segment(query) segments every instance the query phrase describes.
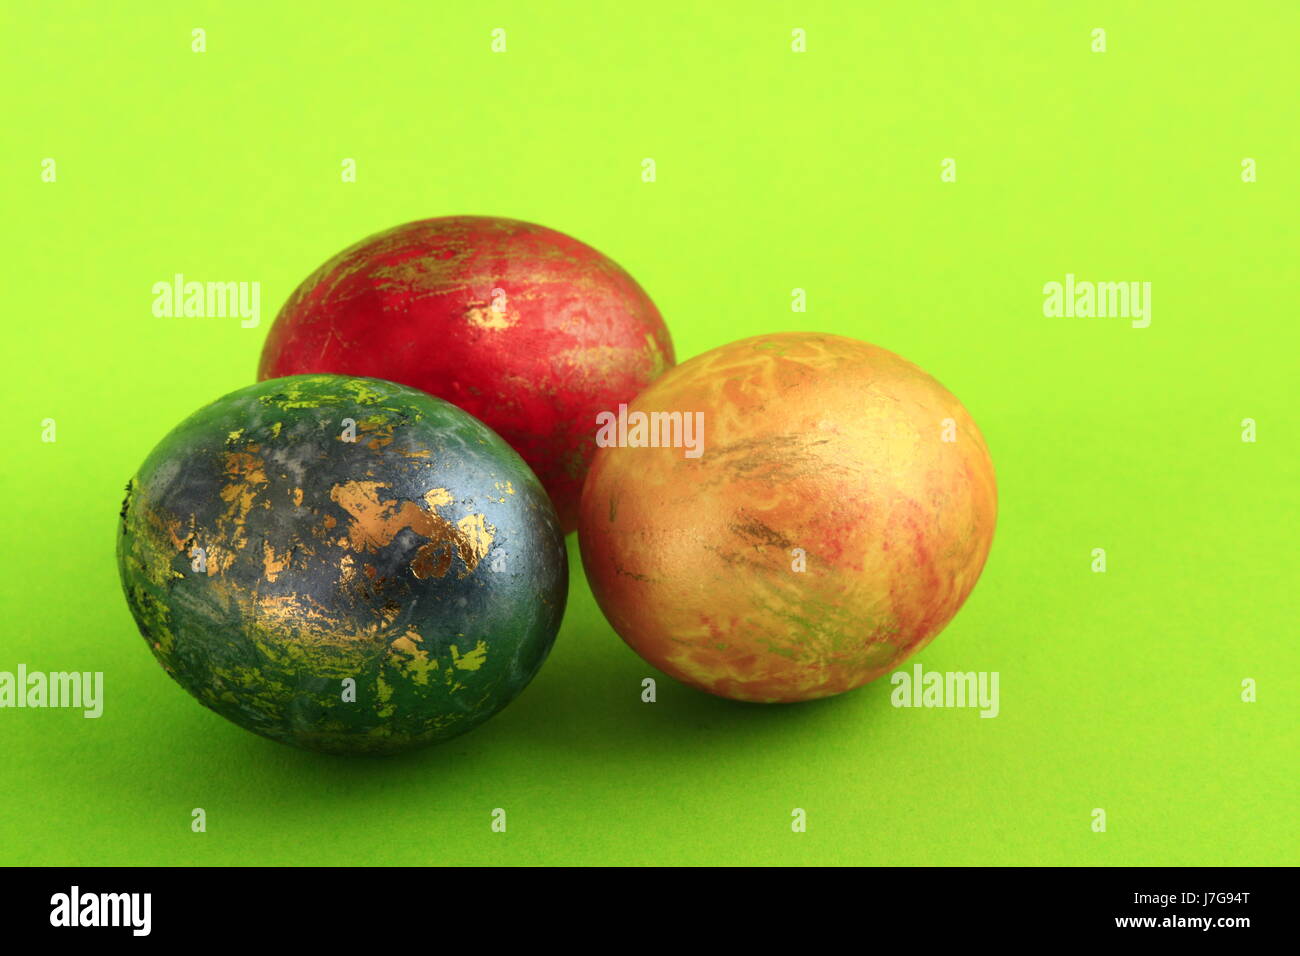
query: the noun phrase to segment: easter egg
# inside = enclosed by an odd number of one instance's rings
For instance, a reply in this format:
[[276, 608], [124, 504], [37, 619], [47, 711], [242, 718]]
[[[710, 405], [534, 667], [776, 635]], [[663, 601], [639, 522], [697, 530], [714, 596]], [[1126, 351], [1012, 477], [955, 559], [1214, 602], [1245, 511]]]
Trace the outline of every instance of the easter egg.
[[290, 295], [268, 334], [259, 369], [259, 378], [322, 372], [379, 377], [418, 388], [463, 407], [502, 435], [535, 471], [552, 498], [566, 532], [575, 527], [577, 502], [593, 449], [591, 421], [595, 414], [629, 400], [674, 361], [672, 342], [658, 310], [637, 282], [612, 260], [572, 237], [538, 225], [503, 218], [456, 216], [412, 222], [372, 236], [327, 260]]
[[128, 605], [147, 644], [168, 674], [207, 707], [249, 731], [306, 748], [337, 753], [390, 752], [448, 739], [481, 724], [513, 699], [537, 673], [553, 644], [567, 596], [567, 556], [555, 512], [535, 475], [499, 436], [465, 411], [417, 390], [373, 379], [325, 375], [273, 379], [230, 393], [189, 416], [156, 446], [127, 486], [117, 539], [118, 566]]
[[616, 632], [645, 660], [680, 681], [722, 697], [759, 702], [794, 702], [840, 694], [875, 679], [923, 647], [955, 616], [977, 581], [989, 552], [997, 514], [993, 465], [980, 431], [962, 404], [930, 375], [886, 349], [832, 334], [786, 333], [749, 338], [707, 352], [673, 368], [607, 421], [580, 503], [579, 536], [583, 565], [597, 601]]

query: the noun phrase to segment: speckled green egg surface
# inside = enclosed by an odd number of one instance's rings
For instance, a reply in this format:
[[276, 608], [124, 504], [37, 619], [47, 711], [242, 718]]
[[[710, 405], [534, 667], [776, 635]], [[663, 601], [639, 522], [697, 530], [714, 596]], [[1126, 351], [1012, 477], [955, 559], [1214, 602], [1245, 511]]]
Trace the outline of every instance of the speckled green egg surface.
[[122, 584], [139, 629], [165, 670], [203, 704], [249, 731], [306, 748], [341, 753], [392, 752], [457, 736], [483, 722], [510, 702], [534, 677], [554, 643], [568, 588], [565, 546], [552, 505], [532, 471], [503, 440], [477, 419], [447, 402], [391, 382], [331, 375], [306, 375], [268, 380], [232, 393], [195, 412], [158, 444], [128, 485], [116, 544]]

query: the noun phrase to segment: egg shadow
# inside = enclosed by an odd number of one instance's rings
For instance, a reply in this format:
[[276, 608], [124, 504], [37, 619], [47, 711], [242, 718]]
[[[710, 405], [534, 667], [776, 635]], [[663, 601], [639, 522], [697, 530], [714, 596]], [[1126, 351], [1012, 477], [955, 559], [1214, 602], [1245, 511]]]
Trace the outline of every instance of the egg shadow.
[[[231, 737], [221, 742], [219, 759], [255, 768], [257, 785], [299, 803], [304, 795], [319, 794], [319, 800], [365, 803], [377, 794], [411, 785], [427, 791], [457, 787], [465, 775], [511, 762], [521, 774], [536, 774], [550, 767], [563, 767], [573, 774], [583, 762], [600, 761], [612, 773], [622, 765], [697, 760], [706, 771], [709, 753], [742, 757], [754, 753], [775, 754], [796, 740], [804, 752], [822, 739], [833, 745], [849, 727], [869, 740], [889, 709], [888, 690], [879, 681], [845, 694], [801, 703], [768, 704], [733, 701], [690, 688], [650, 666], [623, 642], [602, 616], [583, 574], [575, 534], [568, 539], [571, 575], [568, 608], [552, 654], [530, 685], [497, 715], [465, 734], [437, 744], [389, 755], [334, 755], [295, 748], [248, 733], [197, 707], [190, 718], [167, 724], [155, 738], [156, 745], [194, 751], [193, 740], [213, 740], [214, 724]], [[654, 680], [654, 700], [647, 700], [645, 679]]]

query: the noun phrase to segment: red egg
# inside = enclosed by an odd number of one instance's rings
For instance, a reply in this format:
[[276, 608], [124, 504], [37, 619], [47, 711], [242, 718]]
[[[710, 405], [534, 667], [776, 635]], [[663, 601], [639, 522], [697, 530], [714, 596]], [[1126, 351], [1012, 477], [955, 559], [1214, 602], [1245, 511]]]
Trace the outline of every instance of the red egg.
[[537, 473], [554, 503], [565, 531], [573, 530], [583, 481], [595, 449], [593, 422], [597, 414], [627, 402], [675, 361], [670, 336], [654, 303], [632, 277], [609, 258], [572, 237], [538, 225], [503, 218], [460, 216], [415, 221], [377, 234], [339, 253], [306, 279], [286, 301], [268, 335], [259, 366], [259, 379], [307, 373], [334, 373], [379, 378], [415, 387], [461, 406], [501, 434]]

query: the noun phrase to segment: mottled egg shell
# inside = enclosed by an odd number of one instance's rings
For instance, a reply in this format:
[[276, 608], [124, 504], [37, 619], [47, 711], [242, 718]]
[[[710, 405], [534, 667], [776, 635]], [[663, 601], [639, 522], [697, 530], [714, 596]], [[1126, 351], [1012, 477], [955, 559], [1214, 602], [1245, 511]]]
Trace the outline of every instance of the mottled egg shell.
[[467, 409], [503, 436], [532, 467], [551, 496], [566, 532], [575, 528], [577, 503], [594, 446], [592, 423], [596, 415], [629, 400], [674, 361], [673, 346], [660, 312], [640, 285], [612, 259], [572, 237], [536, 224], [498, 217], [452, 216], [407, 223], [370, 237], [327, 260], [290, 295], [268, 335], [259, 367], [260, 378], [321, 372], [373, 376], [419, 388]]
[[[646, 660], [687, 684], [724, 697], [757, 702], [801, 701], [849, 691], [889, 671], [932, 639], [958, 611], [976, 583], [990, 549], [997, 509], [993, 466], [980, 431], [962, 404], [930, 375], [885, 349], [845, 337], [801, 332], [760, 336], [722, 346], [673, 368], [640, 395], [627, 411], [626, 442], [598, 449], [582, 497], [579, 534], [583, 563], [596, 599], [616, 631]], [[678, 421], [682, 443], [672, 445]]]
[[537, 478], [511, 448], [482, 422], [445, 401], [387, 381], [327, 374], [268, 380], [232, 393], [197, 411], [159, 443], [127, 486], [118, 536], [118, 564], [127, 601], [143, 636], [166, 671], [203, 704], [246, 729], [282, 742], [329, 752], [391, 752], [452, 737], [479, 725], [511, 701], [533, 678], [553, 645], [567, 595], [567, 559], [558, 520]]

